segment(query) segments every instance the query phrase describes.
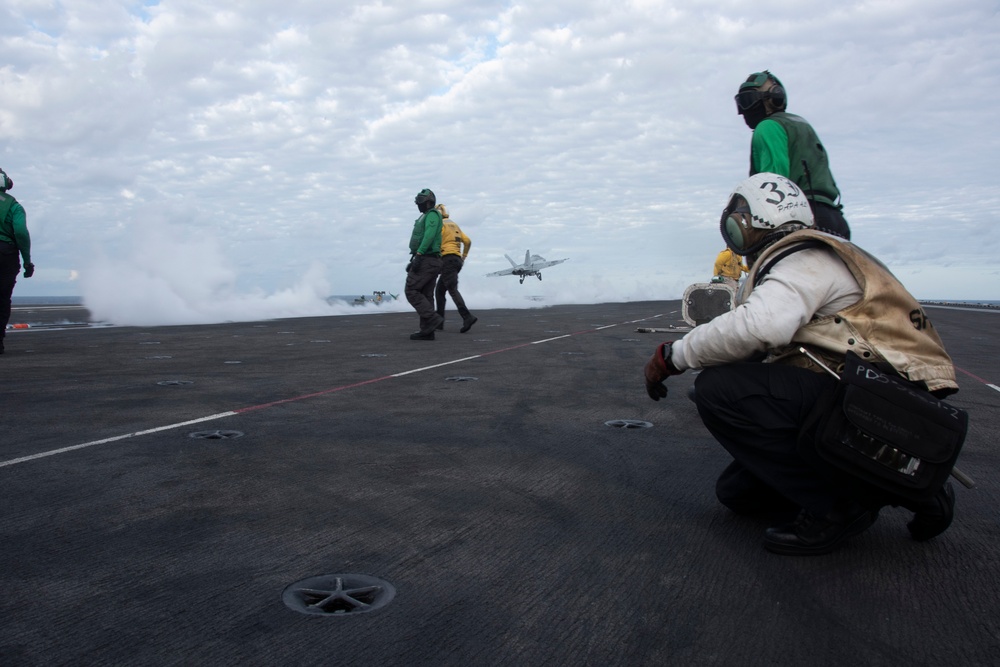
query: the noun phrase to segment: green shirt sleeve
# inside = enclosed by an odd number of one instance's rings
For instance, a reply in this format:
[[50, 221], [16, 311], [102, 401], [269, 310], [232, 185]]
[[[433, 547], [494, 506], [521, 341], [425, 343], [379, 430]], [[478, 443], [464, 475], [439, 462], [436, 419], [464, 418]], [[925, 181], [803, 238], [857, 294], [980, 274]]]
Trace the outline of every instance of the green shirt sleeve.
[[790, 178], [789, 150], [787, 134], [782, 126], [776, 121], [764, 119], [757, 125], [752, 136], [751, 149], [751, 175], [764, 172], [775, 173]]
[[0, 239], [16, 245], [21, 255], [24, 264], [30, 263], [30, 238], [26, 223], [26, 212], [18, 202], [8, 195], [0, 198], [0, 200], [5, 200], [0, 208]]
[[21, 254], [23, 263], [27, 264], [31, 263], [30, 256], [30, 238], [26, 223], [26, 214], [23, 208], [19, 203], [15, 203], [11, 211], [13, 218], [13, 228], [17, 246]]

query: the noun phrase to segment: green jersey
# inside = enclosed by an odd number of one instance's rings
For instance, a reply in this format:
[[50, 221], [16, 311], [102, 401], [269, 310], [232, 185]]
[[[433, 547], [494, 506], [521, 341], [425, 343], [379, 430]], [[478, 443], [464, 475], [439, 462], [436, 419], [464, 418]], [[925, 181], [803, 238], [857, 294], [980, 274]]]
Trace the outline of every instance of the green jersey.
[[409, 246], [411, 254], [440, 254], [441, 246], [442, 216], [437, 210], [432, 209], [422, 214], [415, 222]]
[[840, 194], [831, 172], [827, 154], [814, 129], [802, 117], [784, 112], [777, 112], [761, 121], [754, 130], [751, 146], [751, 161], [750, 176], [764, 172], [776, 173], [792, 180], [800, 187], [809, 199], [840, 208], [839, 200]]
[[30, 264], [30, 238], [27, 228], [25, 210], [9, 193], [3, 192], [0, 195], [0, 240], [16, 246], [20, 252], [24, 264]]

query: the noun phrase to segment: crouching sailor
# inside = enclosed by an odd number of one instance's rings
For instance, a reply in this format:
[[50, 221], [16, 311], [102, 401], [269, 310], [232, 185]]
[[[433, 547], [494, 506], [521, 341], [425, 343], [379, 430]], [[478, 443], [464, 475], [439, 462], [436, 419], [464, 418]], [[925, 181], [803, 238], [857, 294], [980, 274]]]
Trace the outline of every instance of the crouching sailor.
[[717, 480], [716, 495], [723, 504], [739, 514], [787, 515], [784, 521], [766, 531], [763, 544], [769, 551], [789, 555], [816, 555], [831, 552], [848, 539], [870, 528], [885, 505], [903, 506], [915, 513], [907, 528], [915, 540], [931, 539], [946, 530], [953, 520], [954, 492], [947, 478], [950, 464], [930, 488], [903, 497], [894, 486], [848, 473], [803, 446], [803, 427], [815, 420], [816, 405], [829, 412], [838, 408], [829, 401], [840, 383], [834, 375], [853, 359], [898, 378], [903, 391], [918, 392], [932, 402], [958, 390], [953, 364], [940, 339], [917, 302], [883, 264], [850, 242], [816, 230], [809, 202], [795, 183], [774, 173], [760, 173], [741, 183], [732, 194], [719, 222], [723, 238], [733, 252], [747, 257], [750, 272], [736, 308], [696, 327], [679, 340], [661, 344], [644, 369], [646, 389], [653, 401], [667, 396], [665, 380], [688, 369], [704, 369], [696, 378], [693, 398], [705, 426], [734, 459]]

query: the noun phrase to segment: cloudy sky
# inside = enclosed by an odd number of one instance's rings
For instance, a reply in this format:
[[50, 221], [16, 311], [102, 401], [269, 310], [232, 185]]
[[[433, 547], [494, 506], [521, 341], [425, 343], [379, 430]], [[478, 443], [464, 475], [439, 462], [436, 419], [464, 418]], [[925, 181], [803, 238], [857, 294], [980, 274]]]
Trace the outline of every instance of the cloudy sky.
[[[431, 187], [474, 242], [461, 285], [471, 308], [523, 302], [526, 294], [557, 302], [679, 298], [688, 284], [707, 280], [721, 243], [717, 217], [731, 190], [747, 173], [750, 135], [731, 98], [748, 73], [768, 68], [780, 77], [789, 93], [789, 110], [810, 120], [827, 147], [856, 242], [883, 259], [920, 299], [1000, 299], [1000, 240], [995, 221], [1000, 203], [1000, 15], [996, 0], [879, 0], [820, 3], [773, 0], [579, 0], [515, 1], [188, 0], [5, 0], [0, 9], [0, 165], [16, 181], [13, 193], [27, 209], [37, 275], [19, 281], [14, 295], [82, 295], [88, 304], [118, 322], [189, 320], [309, 312], [328, 294], [401, 293], [418, 190]], [[519, 285], [516, 278], [485, 278], [526, 251], [569, 261]]]

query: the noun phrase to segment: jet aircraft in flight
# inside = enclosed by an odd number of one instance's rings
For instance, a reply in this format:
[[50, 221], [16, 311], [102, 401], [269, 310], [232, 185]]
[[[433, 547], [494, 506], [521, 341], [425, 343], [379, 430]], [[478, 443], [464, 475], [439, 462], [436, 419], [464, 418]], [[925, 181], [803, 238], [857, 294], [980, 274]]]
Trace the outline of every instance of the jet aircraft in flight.
[[505, 269], [485, 275], [492, 277], [493, 276], [516, 275], [520, 277], [520, 283], [523, 284], [525, 277], [533, 275], [542, 280], [541, 269], [551, 267], [566, 261], [568, 259], [563, 259], [548, 261], [538, 255], [531, 255], [529, 249], [525, 254], [524, 264], [517, 264], [510, 256], [505, 254], [505, 256], [510, 263], [512, 268]]

